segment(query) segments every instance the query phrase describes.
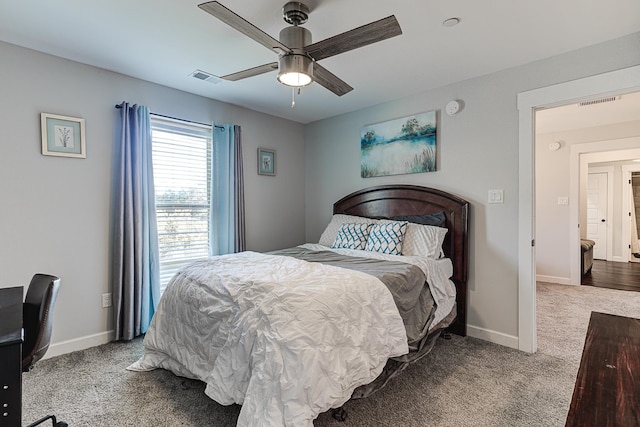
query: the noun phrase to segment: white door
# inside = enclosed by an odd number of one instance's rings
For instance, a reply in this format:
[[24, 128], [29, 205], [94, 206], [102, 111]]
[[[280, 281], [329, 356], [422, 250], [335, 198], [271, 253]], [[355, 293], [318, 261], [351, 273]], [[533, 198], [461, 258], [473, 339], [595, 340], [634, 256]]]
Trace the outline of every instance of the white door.
[[607, 222], [607, 203], [608, 197], [607, 188], [607, 173], [588, 173], [587, 192], [587, 238], [596, 242], [594, 247], [593, 258], [607, 260], [607, 233], [608, 229]]

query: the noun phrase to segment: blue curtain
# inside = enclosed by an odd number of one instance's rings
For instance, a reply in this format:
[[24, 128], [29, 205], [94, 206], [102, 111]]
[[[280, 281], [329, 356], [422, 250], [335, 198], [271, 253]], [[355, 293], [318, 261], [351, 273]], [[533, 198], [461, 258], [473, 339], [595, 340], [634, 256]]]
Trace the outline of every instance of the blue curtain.
[[212, 123], [212, 174], [211, 190], [210, 249], [211, 255], [219, 255], [238, 252], [245, 250], [245, 226], [244, 193], [241, 140], [240, 126], [234, 125], [221, 125]]
[[146, 332], [160, 297], [159, 259], [151, 144], [150, 114], [147, 107], [125, 103], [119, 105], [120, 116], [116, 147], [112, 234], [112, 287], [116, 340], [129, 340]]

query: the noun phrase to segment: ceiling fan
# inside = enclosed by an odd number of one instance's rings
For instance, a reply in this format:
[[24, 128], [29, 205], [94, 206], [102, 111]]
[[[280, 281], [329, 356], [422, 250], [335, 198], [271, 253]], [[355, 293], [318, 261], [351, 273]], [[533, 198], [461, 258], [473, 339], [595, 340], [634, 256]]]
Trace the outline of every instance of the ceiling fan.
[[271, 50], [279, 54], [278, 62], [269, 63], [220, 77], [225, 80], [235, 81], [273, 71], [278, 70], [277, 78], [282, 84], [296, 88], [306, 86], [314, 81], [339, 96], [343, 95], [353, 90], [351, 86], [320, 65], [317, 61], [402, 34], [402, 31], [394, 14], [387, 17], [318, 42], [312, 44], [311, 31], [299, 26], [308, 21], [309, 8], [301, 2], [288, 2], [283, 7], [283, 19], [290, 25], [282, 29], [277, 40], [224, 6], [217, 1], [211, 1], [198, 5], [198, 7]]

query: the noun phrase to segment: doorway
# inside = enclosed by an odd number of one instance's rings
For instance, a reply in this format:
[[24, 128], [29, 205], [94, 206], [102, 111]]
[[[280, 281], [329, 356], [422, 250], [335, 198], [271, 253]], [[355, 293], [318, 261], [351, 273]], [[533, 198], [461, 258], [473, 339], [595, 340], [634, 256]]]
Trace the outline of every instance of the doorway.
[[640, 263], [640, 258], [633, 255], [640, 252], [640, 240], [638, 240], [640, 227], [640, 162], [635, 161], [630, 164], [622, 166], [622, 187], [623, 209], [620, 220], [622, 224], [622, 235], [626, 237], [621, 247], [621, 251], [623, 259], [630, 262]]
[[629, 209], [630, 215], [629, 214], [630, 238], [629, 248], [630, 250], [629, 261], [632, 262], [640, 263], [640, 172], [631, 172], [631, 176], [629, 180], [629, 195], [630, 205]]
[[[541, 108], [558, 106], [600, 96], [611, 96], [640, 90], [640, 65], [530, 91], [518, 93], [519, 126], [519, 219], [518, 246], [519, 250], [518, 299], [518, 349], [528, 352], [535, 352], [537, 348], [536, 338], [535, 283], [535, 262], [534, 239], [535, 235], [534, 146], [534, 110]], [[579, 262], [580, 247], [571, 250], [571, 263], [577, 278], [580, 270]], [[570, 184], [571, 194], [577, 194], [579, 190], [577, 179], [573, 178]], [[578, 224], [579, 209], [570, 205], [571, 215]], [[577, 226], [570, 231], [575, 240], [579, 241], [579, 231]], [[571, 163], [579, 169], [579, 158], [572, 156]]]

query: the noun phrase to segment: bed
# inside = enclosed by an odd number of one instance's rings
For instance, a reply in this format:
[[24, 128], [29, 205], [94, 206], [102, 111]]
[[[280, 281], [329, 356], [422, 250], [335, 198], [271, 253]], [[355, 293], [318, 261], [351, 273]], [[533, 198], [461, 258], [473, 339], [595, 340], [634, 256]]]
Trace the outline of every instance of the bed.
[[[345, 246], [332, 248], [314, 243], [264, 254], [249, 252], [227, 255], [193, 263], [176, 274], [167, 287], [144, 340], [145, 353], [129, 369], [143, 371], [161, 368], [170, 370], [177, 375], [200, 380], [207, 384], [205, 393], [220, 404], [241, 404], [238, 426], [279, 425], [309, 427], [320, 413], [340, 407], [349, 399], [366, 397], [382, 387], [409, 364], [418, 360], [430, 351], [439, 335], [445, 330], [461, 335], [466, 335], [466, 291], [468, 260], [468, 203], [456, 196], [436, 189], [406, 185], [389, 185], [368, 188], [348, 195], [334, 204], [332, 219], [320, 241], [358, 227], [373, 231], [428, 230], [430, 234], [436, 227], [415, 225], [416, 217], [441, 220], [447, 231], [436, 247], [443, 257], [386, 254], [368, 247], [368, 251]], [[383, 239], [370, 239], [366, 243], [387, 244]]]

